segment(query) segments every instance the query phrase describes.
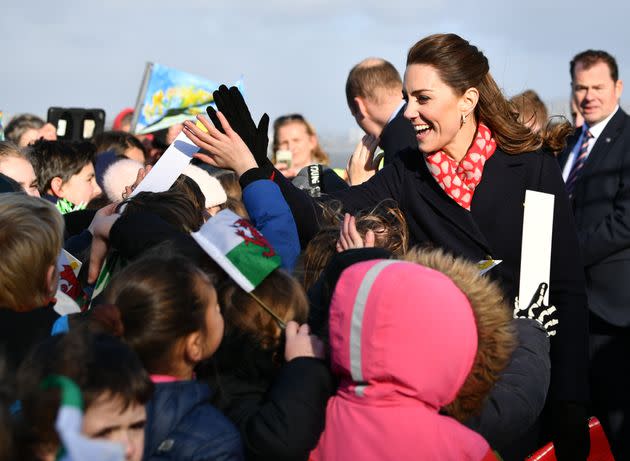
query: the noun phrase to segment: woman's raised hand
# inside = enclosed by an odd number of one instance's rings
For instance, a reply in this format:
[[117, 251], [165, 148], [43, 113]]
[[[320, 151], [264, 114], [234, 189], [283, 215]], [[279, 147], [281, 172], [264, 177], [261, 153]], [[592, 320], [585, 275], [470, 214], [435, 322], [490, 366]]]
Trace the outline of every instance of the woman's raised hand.
[[220, 168], [232, 170], [239, 176], [249, 169], [254, 168], [258, 166], [252, 153], [240, 136], [234, 131], [225, 117], [221, 112], [216, 112], [217, 117], [223, 129], [224, 133], [215, 128], [208, 119], [200, 115], [196, 117], [208, 131], [206, 133], [192, 122], [188, 121], [184, 122], [184, 132], [189, 139], [197, 146], [206, 151], [206, 153], [198, 153], [193, 156], [212, 166]]

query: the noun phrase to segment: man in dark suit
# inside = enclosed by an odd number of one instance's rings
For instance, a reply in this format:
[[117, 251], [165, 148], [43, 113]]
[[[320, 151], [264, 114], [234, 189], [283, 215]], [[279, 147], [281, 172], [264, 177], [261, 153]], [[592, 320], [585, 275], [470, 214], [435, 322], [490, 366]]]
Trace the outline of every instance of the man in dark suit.
[[346, 95], [349, 108], [358, 125], [367, 133], [380, 138], [379, 146], [385, 153], [384, 160], [385, 164], [391, 163], [397, 153], [409, 147], [418, 148], [414, 130], [410, 122], [404, 118], [404, 101], [402, 97], [402, 81], [398, 72], [392, 64], [382, 58], [367, 58], [353, 67], [348, 76], [346, 84]]
[[590, 360], [591, 398], [594, 415], [600, 419], [610, 440], [616, 459], [630, 459], [630, 361], [630, 224], [630, 117], [618, 106], [623, 86], [618, 77], [618, 69], [614, 57], [603, 51], [588, 50], [575, 56], [570, 65], [574, 97], [579, 111], [584, 119], [584, 124], [573, 136], [568, 148], [559, 158], [573, 209], [579, 237], [586, 278], [590, 315]]

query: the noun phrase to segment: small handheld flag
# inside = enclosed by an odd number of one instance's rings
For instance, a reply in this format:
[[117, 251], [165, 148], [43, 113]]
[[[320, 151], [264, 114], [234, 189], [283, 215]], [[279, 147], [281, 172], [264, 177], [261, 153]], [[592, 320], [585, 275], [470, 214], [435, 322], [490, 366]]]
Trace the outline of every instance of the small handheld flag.
[[81, 432], [83, 420], [83, 401], [80, 389], [75, 382], [65, 376], [57, 375], [50, 375], [40, 384], [43, 389], [58, 388], [61, 392], [61, 402], [56, 418], [55, 427], [63, 444], [57, 456], [57, 461], [80, 461], [84, 460], [101, 461], [121, 461], [125, 459], [124, 449], [122, 445], [104, 441], [91, 439], [85, 436]]
[[285, 324], [267, 305], [252, 292], [272, 271], [280, 267], [281, 261], [279, 256], [260, 232], [247, 220], [226, 209], [218, 213], [204, 224], [199, 231], [191, 234], [194, 239], [204, 250], [241, 288], [252, 296], [268, 313], [274, 317], [280, 326], [284, 329]]

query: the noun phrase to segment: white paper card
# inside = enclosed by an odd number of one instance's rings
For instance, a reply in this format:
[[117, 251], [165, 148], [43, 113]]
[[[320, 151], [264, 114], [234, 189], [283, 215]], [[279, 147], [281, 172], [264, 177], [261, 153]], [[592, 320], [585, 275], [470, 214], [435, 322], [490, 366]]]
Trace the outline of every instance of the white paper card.
[[193, 155], [199, 151], [199, 148], [190, 141], [182, 131], [177, 137], [147, 175], [130, 195], [132, 197], [141, 192], [160, 192], [167, 191], [173, 184], [191, 161]]
[[537, 291], [540, 283], [547, 283], [549, 288], [544, 296], [545, 304], [549, 305], [551, 251], [553, 230], [554, 195], [530, 190], [526, 190], [524, 212], [519, 290], [519, 303], [529, 304], [532, 298]]

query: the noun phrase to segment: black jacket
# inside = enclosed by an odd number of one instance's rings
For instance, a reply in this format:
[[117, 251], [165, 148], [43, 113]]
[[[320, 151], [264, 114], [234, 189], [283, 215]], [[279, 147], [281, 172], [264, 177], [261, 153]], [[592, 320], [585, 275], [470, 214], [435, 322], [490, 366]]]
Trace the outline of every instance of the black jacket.
[[403, 117], [406, 104], [398, 111], [396, 115], [384, 128], [379, 138], [379, 146], [385, 153], [384, 161], [385, 165], [392, 163], [399, 153], [409, 148], [417, 150], [416, 133], [410, 121]]
[[[560, 326], [557, 334], [551, 341], [552, 378], [551, 395], [553, 399], [585, 402], [588, 398], [588, 383], [587, 376], [588, 356], [587, 315], [585, 286], [576, 232], [563, 181], [555, 158], [550, 154], [538, 152], [510, 155], [498, 149], [486, 163], [481, 181], [475, 191], [470, 212], [459, 206], [437, 184], [417, 150], [410, 149], [364, 184], [329, 195], [343, 203], [345, 210], [351, 213], [372, 207], [384, 199], [395, 199], [406, 217], [412, 244], [435, 245], [475, 262], [491, 257], [504, 261], [488, 273], [499, 282], [512, 300], [518, 293], [524, 196], [527, 188], [555, 195], [550, 284], [550, 302], [558, 308]], [[304, 246], [319, 229], [321, 209], [309, 196], [295, 188], [278, 173], [273, 178], [280, 186], [294, 215], [301, 241]], [[241, 177], [241, 183], [255, 180], [261, 173], [251, 170]]]
[[0, 354], [4, 354], [5, 359], [7, 363], [8, 373], [16, 371], [20, 364], [34, 345], [44, 340], [50, 336], [52, 327], [54, 323], [59, 317], [52, 306], [38, 308], [23, 312], [18, 312], [8, 309], [0, 307]]
[[318, 359], [303, 357], [279, 365], [271, 352], [262, 349], [242, 335], [228, 334], [211, 360], [216, 371], [204, 373], [211, 386], [217, 391], [213, 403], [231, 419], [239, 429], [248, 460], [306, 461], [311, 450], [315, 447], [324, 428], [326, 403], [333, 391], [332, 377], [324, 362]]
[[534, 320], [518, 318], [514, 320], [518, 335], [518, 345], [512, 355], [510, 363], [490, 392], [480, 415], [466, 420], [465, 425], [484, 436], [493, 449], [501, 452], [515, 442], [534, 425], [544, 408], [550, 382], [551, 368], [549, 356], [549, 339], [544, 329]]
[[[589, 307], [597, 315], [613, 325], [624, 327], [630, 326], [630, 292], [627, 288], [627, 282], [630, 278], [630, 117], [620, 108], [608, 123], [595, 143], [575, 185], [572, 204], [585, 270]], [[570, 141], [568, 149], [559, 156], [558, 160], [563, 167], [571, 151], [581, 132], [577, 132]]]

